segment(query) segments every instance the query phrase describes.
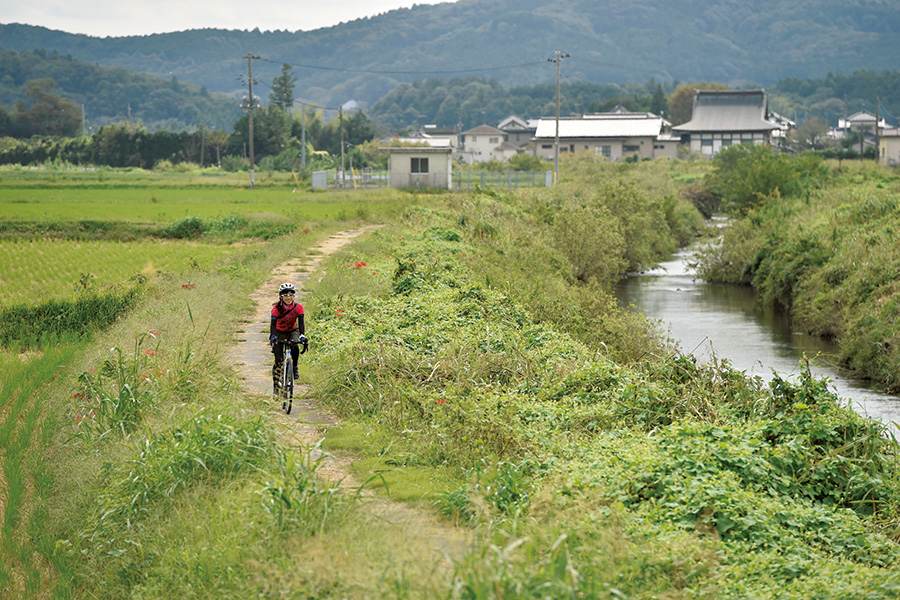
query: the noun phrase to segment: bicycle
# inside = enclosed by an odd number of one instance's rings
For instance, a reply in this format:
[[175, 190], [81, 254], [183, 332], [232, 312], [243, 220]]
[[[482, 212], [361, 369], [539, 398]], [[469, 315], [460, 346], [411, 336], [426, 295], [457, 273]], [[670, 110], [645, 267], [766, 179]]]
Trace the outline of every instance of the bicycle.
[[[289, 340], [276, 342], [282, 346], [282, 352], [284, 357], [276, 383], [276, 397], [280, 398], [282, 402], [282, 409], [289, 415], [292, 408], [292, 401], [294, 389], [294, 366], [291, 351], [293, 347], [300, 345], [300, 342]], [[303, 347], [300, 354], [306, 353], [308, 349], [308, 340], [302, 344]]]

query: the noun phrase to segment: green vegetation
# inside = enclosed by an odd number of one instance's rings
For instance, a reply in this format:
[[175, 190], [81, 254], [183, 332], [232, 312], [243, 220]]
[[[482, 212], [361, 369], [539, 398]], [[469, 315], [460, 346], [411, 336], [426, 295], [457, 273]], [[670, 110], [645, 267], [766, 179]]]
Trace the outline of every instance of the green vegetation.
[[[898, 344], [897, 298], [900, 257], [897, 252], [896, 233], [900, 227], [900, 178], [891, 170], [855, 162], [827, 163], [805, 155], [792, 158], [759, 151], [726, 152], [714, 161], [715, 169], [708, 182], [710, 188], [721, 195], [725, 207], [731, 208], [732, 223], [724, 230], [722, 243], [709, 247], [701, 263], [701, 273], [709, 280], [753, 285], [762, 301], [789, 309], [796, 327], [808, 333], [833, 338], [840, 342], [840, 362], [889, 389], [900, 389], [900, 348]], [[765, 187], [752, 175], [766, 171]]]
[[[646, 267], [697, 234], [702, 220], [680, 192], [701, 177], [707, 166], [661, 161], [615, 165], [583, 157], [563, 162], [562, 186], [552, 189], [402, 195], [404, 209], [393, 215], [395, 192], [366, 196], [373, 209], [351, 222], [316, 221], [307, 236], [299, 228], [208, 266], [147, 277], [129, 310], [94, 335], [17, 354], [1, 349], [0, 418], [0, 452], [5, 512], [0, 547], [0, 584], [25, 598], [135, 597], [458, 598], [893, 598], [898, 590], [900, 494], [897, 447], [881, 426], [852, 412], [812, 378], [763, 384], [719, 363], [700, 365], [669, 350], [651, 323], [617, 306], [609, 286], [626, 269]], [[326, 260], [305, 297], [312, 352], [304, 357], [302, 378], [343, 423], [323, 431], [323, 448], [360, 459], [352, 467], [369, 489], [443, 520], [437, 537], [388, 524], [358, 490], [334, 488], [319, 477], [321, 465], [282, 428], [271, 400], [243, 392], [225, 347], [251, 307], [249, 297], [285, 259], [302, 255], [331, 231], [367, 221], [386, 225]], [[316, 203], [320, 194], [302, 194], [302, 202]], [[594, 236], [573, 230], [589, 222]]]
[[[329, 269], [335, 274], [315, 288], [310, 307], [317, 319], [316, 392], [343, 416], [360, 454], [379, 458], [372, 470], [392, 469], [404, 495], [424, 468], [458, 473], [459, 485], [437, 492], [419, 487], [443, 514], [485, 533], [489, 543], [455, 565], [454, 578], [458, 597], [558, 597], [841, 598], [863, 593], [877, 599], [894, 597], [900, 551], [895, 537], [900, 497], [896, 443], [883, 436], [884, 426], [864, 419], [840, 404], [823, 383], [807, 377], [795, 384], [777, 379], [769, 386], [718, 364], [702, 366], [652, 345], [650, 336], [632, 340], [643, 352], [629, 355], [611, 335], [592, 336], [571, 317], [589, 315], [576, 301], [583, 290], [545, 220], [558, 217], [533, 196], [450, 195], [431, 210], [412, 209], [404, 219], [411, 227], [382, 230], [335, 261], [335, 265], [366, 263], [365, 269]], [[606, 306], [593, 317], [628, 328], [616, 310]], [[620, 189], [639, 174], [603, 172]], [[569, 188], [558, 201], [577, 203], [578, 189]], [[596, 192], [598, 200], [616, 197], [609, 188]], [[660, 227], [650, 223], [642, 235]]]

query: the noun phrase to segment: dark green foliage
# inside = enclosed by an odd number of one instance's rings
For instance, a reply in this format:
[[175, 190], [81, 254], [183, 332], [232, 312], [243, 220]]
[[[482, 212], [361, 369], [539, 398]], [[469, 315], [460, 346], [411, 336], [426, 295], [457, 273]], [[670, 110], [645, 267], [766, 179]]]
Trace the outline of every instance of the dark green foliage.
[[110, 325], [126, 311], [133, 306], [140, 294], [140, 288], [132, 288], [126, 291], [112, 291], [95, 294], [86, 294], [71, 300], [55, 300], [33, 305], [25, 304], [6, 307], [0, 310], [0, 344], [7, 347], [19, 345], [28, 346], [41, 345], [69, 337], [79, 337], [89, 334], [94, 330]]
[[[56, 93], [67, 107], [71, 124], [68, 131], [42, 131], [27, 119], [13, 123], [13, 129], [5, 131], [0, 118], [0, 134], [23, 138], [35, 134], [73, 134], [81, 130], [81, 105], [85, 106], [89, 126], [94, 129], [111, 122], [137, 119], [149, 128], [182, 130], [203, 125], [221, 128], [230, 127], [240, 114], [238, 103], [222, 94], [210, 94], [198, 85], [177, 82], [166, 73], [158, 77], [147, 75], [145, 70], [103, 66], [90, 59], [84, 62], [73, 58], [71, 54], [62, 55], [54, 51], [50, 53], [32, 50], [43, 44], [30, 44], [18, 52], [12, 51], [4, 38], [4, 48], [0, 48], [0, 71], [8, 76], [0, 83], [0, 103], [11, 107], [19, 100], [26, 100], [26, 86], [39, 80], [52, 80], [58, 87]], [[41, 101], [28, 108], [32, 114]]]
[[755, 206], [766, 203], [773, 197], [801, 197], [810, 193], [824, 183], [829, 173], [821, 160], [807, 153], [796, 158], [777, 152], [767, 145], [733, 145], [719, 152], [713, 160], [714, 170], [708, 177], [707, 185], [711, 191], [721, 198], [722, 208], [731, 213], [744, 214]]

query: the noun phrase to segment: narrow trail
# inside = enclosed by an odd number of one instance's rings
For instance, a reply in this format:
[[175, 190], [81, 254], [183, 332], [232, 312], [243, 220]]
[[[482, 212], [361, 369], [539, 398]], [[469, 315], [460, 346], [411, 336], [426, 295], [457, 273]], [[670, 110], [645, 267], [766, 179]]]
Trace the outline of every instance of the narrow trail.
[[[235, 335], [237, 342], [229, 350], [232, 363], [237, 367], [242, 386], [248, 392], [259, 395], [272, 394], [271, 370], [273, 359], [268, 340], [271, 308], [277, 296], [278, 284], [289, 281], [297, 287], [297, 301], [304, 305], [303, 298], [308, 292], [303, 284], [314, 276], [320, 278], [325, 275], [320, 266], [323, 260], [351, 243], [356, 238], [374, 231], [379, 226], [369, 226], [357, 230], [338, 232], [301, 256], [287, 260], [273, 270], [270, 277], [251, 297], [255, 310]], [[272, 410], [278, 410], [278, 420], [284, 427], [285, 440], [300, 447], [303, 452], [311, 451], [313, 459], [322, 459], [317, 473], [327, 481], [348, 491], [359, 490], [361, 483], [349, 470], [354, 458], [348, 455], [338, 456], [316, 450], [315, 445], [323, 438], [328, 427], [339, 424], [339, 420], [320, 405], [316, 399], [308, 396], [309, 385], [297, 385], [291, 414], [287, 415], [280, 411], [280, 403], [272, 402]], [[436, 550], [451, 558], [460, 558], [472, 544], [471, 533], [440, 521], [437, 517], [378, 496], [365, 489], [361, 496], [377, 517], [395, 526], [412, 539], [427, 540]], [[315, 315], [306, 314], [306, 327], [311, 339], [310, 352], [314, 351], [315, 329]]]

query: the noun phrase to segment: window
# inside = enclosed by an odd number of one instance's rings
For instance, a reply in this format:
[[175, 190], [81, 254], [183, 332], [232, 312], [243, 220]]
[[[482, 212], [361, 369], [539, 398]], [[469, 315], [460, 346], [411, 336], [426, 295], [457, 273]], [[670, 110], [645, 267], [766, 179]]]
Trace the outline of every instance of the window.
[[627, 154], [630, 153], [634, 153], [639, 152], [640, 149], [638, 145], [624, 145], [623, 149], [623, 153]]
[[416, 174], [421, 174], [429, 172], [428, 158], [411, 158], [411, 173]]
[[550, 144], [542, 144], [542, 149], [552, 149], [554, 145]]
[[490, 138], [489, 139], [489, 144], [498, 144], [499, 142], [499, 138], [497, 137], [492, 137]]
[[605, 157], [611, 157], [611, 145], [602, 145], [600, 146], [595, 146], [595, 153], [599, 154]]

